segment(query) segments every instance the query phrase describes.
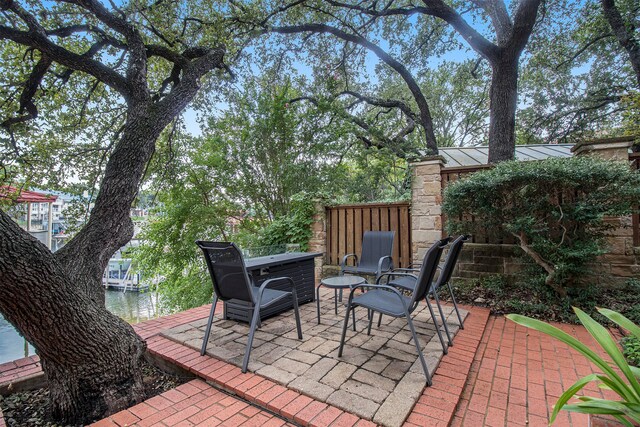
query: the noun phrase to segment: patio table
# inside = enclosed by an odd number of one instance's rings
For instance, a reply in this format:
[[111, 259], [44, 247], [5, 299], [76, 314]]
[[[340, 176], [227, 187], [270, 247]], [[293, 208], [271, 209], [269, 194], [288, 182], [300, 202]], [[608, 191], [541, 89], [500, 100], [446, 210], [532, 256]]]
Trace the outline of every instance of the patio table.
[[[315, 269], [314, 258], [322, 255], [322, 253], [313, 253], [293, 252], [288, 253], [245, 259], [245, 265], [255, 285], [259, 286], [267, 279], [279, 277], [289, 277], [294, 281], [299, 305], [314, 301]], [[225, 302], [223, 314], [224, 319], [231, 319], [249, 322], [253, 314], [249, 304], [242, 301], [232, 299]], [[261, 310], [261, 320], [289, 310], [293, 308], [292, 298], [288, 298]], [[273, 289], [287, 290], [288, 283], [284, 281], [274, 283]]]
[[[334, 305], [335, 313], [337, 316], [338, 289], [342, 294], [342, 290], [347, 289], [351, 289], [352, 287], [366, 283], [365, 278], [359, 276], [349, 275], [339, 276], [322, 279], [320, 284], [316, 287], [317, 315], [317, 321], [320, 325], [320, 300], [319, 293], [320, 287], [324, 287], [334, 289]], [[354, 318], [354, 329], [355, 327], [355, 316]]]

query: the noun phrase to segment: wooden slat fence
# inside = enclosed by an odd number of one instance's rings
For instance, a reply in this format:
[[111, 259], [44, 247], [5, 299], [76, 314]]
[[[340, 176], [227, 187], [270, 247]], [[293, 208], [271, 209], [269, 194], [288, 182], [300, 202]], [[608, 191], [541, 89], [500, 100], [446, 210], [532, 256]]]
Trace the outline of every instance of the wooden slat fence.
[[[481, 165], [477, 166], [443, 168], [441, 172], [441, 182], [443, 190], [451, 183], [470, 175], [476, 172], [490, 168], [490, 165]], [[471, 241], [475, 243], [502, 244], [514, 244], [515, 240], [512, 236], [504, 234], [499, 234], [487, 229], [480, 228], [479, 232], [473, 233]], [[446, 216], [442, 213], [443, 237], [447, 236], [446, 229]], [[474, 223], [475, 219], [474, 216], [471, 216], [470, 220]]]
[[[640, 209], [640, 206], [635, 208], [636, 213], [632, 215], [632, 220], [633, 242], [634, 246], [640, 246], [640, 213], [638, 213], [638, 209]], [[629, 157], [632, 167], [637, 170], [640, 170], [640, 153], [631, 153]]]
[[395, 231], [393, 254], [394, 267], [408, 268], [412, 258], [411, 249], [411, 211], [409, 202], [399, 202], [386, 204], [346, 205], [335, 206], [326, 208], [326, 222], [327, 226], [326, 239], [326, 256], [325, 263], [331, 265], [339, 265], [345, 254], [355, 253], [360, 257], [362, 249], [362, 238], [365, 231]]

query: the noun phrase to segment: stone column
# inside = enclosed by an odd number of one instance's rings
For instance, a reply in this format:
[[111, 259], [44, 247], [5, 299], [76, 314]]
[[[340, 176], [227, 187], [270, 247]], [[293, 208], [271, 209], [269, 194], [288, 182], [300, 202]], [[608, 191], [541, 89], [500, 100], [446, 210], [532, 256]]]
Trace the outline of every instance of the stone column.
[[608, 160], [613, 160], [628, 161], [629, 157], [628, 150], [633, 145], [635, 138], [634, 136], [624, 136], [624, 137], [601, 139], [580, 142], [574, 145], [571, 150], [576, 156], [589, 155]]
[[411, 164], [413, 178], [412, 183], [411, 230], [413, 262], [421, 262], [427, 249], [432, 245], [434, 241], [442, 237], [442, 195], [441, 172], [445, 159], [441, 156], [430, 156]]
[[[605, 274], [604, 278], [606, 282], [618, 282], [622, 283], [631, 277], [637, 277], [640, 273], [640, 249], [633, 247], [632, 216], [612, 217], [606, 218], [614, 227], [608, 238], [609, 251], [597, 259], [597, 270]], [[571, 150], [577, 156], [587, 155], [607, 160], [617, 160], [629, 163], [629, 148], [634, 144], [635, 136], [624, 136], [624, 137], [601, 139], [577, 143]]]
[[322, 273], [324, 262], [326, 255], [326, 212], [324, 202], [321, 200], [314, 201], [315, 209], [315, 213], [313, 217], [313, 222], [311, 225], [312, 235], [309, 241], [309, 251], [322, 253], [322, 257], [315, 257], [315, 277], [316, 285], [319, 284], [322, 277]]

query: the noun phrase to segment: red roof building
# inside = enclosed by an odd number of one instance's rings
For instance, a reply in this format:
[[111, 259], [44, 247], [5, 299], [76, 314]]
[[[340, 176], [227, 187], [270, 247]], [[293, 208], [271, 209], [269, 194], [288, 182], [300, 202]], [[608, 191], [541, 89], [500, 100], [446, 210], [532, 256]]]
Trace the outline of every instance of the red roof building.
[[58, 196], [45, 194], [26, 190], [21, 190], [11, 186], [0, 186], [0, 198], [9, 198], [14, 199], [18, 203], [51, 203], [56, 201]]

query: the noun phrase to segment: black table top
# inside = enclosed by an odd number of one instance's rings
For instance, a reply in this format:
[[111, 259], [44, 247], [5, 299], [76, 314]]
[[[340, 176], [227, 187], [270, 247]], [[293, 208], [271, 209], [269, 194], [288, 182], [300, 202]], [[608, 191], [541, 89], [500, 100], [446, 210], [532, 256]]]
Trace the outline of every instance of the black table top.
[[249, 258], [245, 259], [245, 265], [247, 269], [251, 270], [259, 268], [263, 268], [275, 265], [279, 265], [302, 261], [320, 256], [322, 256], [322, 253], [298, 252], [287, 253], [261, 257]]

